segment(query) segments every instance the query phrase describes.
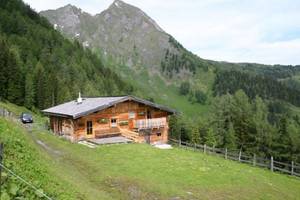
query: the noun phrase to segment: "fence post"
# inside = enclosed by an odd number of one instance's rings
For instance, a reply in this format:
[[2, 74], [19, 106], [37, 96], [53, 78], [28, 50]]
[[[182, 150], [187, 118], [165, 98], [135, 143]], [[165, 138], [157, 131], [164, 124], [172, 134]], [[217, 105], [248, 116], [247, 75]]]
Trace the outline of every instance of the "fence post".
[[178, 140], [179, 146], [180, 148], [181, 146], [181, 139]]
[[254, 154], [253, 157], [253, 166], [256, 166], [256, 154]]
[[291, 165], [291, 175], [294, 175], [294, 162], [292, 160]]
[[206, 144], [204, 144], [204, 154], [206, 154]]
[[213, 145], [212, 152], [213, 153], [215, 153], [215, 145]]
[[196, 143], [194, 143], [194, 151], [196, 151]]
[[227, 148], [225, 148], [225, 159], [227, 159]]
[[239, 158], [238, 156], [239, 163], [241, 161], [241, 157], [242, 151], [240, 149], [239, 154]]
[[270, 170], [273, 172], [274, 163], [273, 162], [273, 156], [271, 156]]
[[3, 147], [4, 147], [3, 143], [0, 143], [0, 198], [2, 194], [1, 186], [2, 184], [2, 171], [3, 157]]

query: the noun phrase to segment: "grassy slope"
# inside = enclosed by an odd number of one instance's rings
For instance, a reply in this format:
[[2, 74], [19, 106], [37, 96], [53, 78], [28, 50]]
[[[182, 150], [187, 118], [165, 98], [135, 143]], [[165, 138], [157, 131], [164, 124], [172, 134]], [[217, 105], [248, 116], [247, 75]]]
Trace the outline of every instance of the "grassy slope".
[[[81, 195], [74, 191], [72, 191], [72, 187], [66, 182], [56, 177], [55, 173], [52, 173], [51, 165], [53, 164], [53, 160], [49, 156], [49, 155], [42, 151], [26, 133], [23, 127], [16, 126], [15, 122], [9, 121], [0, 117], [0, 142], [4, 143], [4, 165], [9, 168], [26, 180], [40, 189], [53, 198], [58, 199], [78, 199]], [[25, 185], [19, 186], [23, 183], [19, 181], [15, 181], [18, 194], [24, 194], [24, 189], [27, 198], [32, 199], [40, 199], [35, 191]], [[9, 199], [7, 194], [13, 191], [11, 189], [13, 183], [3, 185], [0, 199]], [[10, 181], [14, 179], [4, 170], [2, 175], [3, 179], [7, 179]]]
[[[155, 74], [149, 74], [146, 69], [132, 69], [126, 66], [121, 66], [117, 64], [107, 63], [107, 65], [113, 69], [117, 73], [125, 80], [136, 87], [137, 91], [136, 95], [147, 98], [152, 97], [158, 103], [166, 105], [175, 109], [182, 113], [190, 118], [199, 117], [206, 117], [209, 112], [210, 107], [209, 104], [210, 98], [207, 100], [208, 104], [203, 105], [196, 103], [193, 104], [189, 101], [187, 96], [183, 96], [179, 94], [179, 85], [183, 80], [175, 80], [173, 79], [166, 83], [159, 75]], [[196, 85], [204, 91], [207, 92], [209, 97], [211, 96], [211, 89], [214, 79], [214, 74], [212, 70], [205, 72], [200, 69], [193, 78], [193, 84]]]
[[[26, 140], [27, 146], [22, 147], [26, 153], [28, 148], [32, 149], [33, 160], [40, 163], [47, 173], [47, 177], [63, 184], [64, 191], [73, 194], [77, 191], [77, 198], [88, 199], [169, 199], [173, 197], [180, 197], [183, 199], [299, 199], [300, 187], [299, 180], [288, 176], [270, 172], [270, 171], [241, 164], [221, 158], [200, 153], [176, 148], [172, 150], [160, 150], [144, 144], [136, 144], [101, 146], [96, 149], [91, 149], [81, 145], [69, 143], [50, 134], [33, 129], [32, 133], [28, 134], [21, 128], [16, 127], [15, 123], [0, 119], [0, 127], [6, 127], [7, 132], [0, 134], [3, 141], [12, 133], [17, 137]], [[11, 104], [7, 106], [20, 113], [24, 108], [15, 107]], [[34, 142], [38, 140], [44, 144], [42, 146]], [[25, 168], [26, 171], [32, 170], [30, 175], [35, 169]], [[50, 193], [58, 188], [48, 189]], [[24, 163], [20, 162], [20, 170]], [[8, 157], [5, 159], [15, 159]], [[58, 193], [63, 192], [58, 189]]]

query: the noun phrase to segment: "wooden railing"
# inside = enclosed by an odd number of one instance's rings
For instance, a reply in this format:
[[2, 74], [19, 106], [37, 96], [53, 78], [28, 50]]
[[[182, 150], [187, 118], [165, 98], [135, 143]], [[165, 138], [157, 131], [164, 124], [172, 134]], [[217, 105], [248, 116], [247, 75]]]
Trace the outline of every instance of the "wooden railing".
[[134, 123], [134, 128], [141, 129], [156, 128], [165, 127], [167, 122], [166, 119], [167, 118], [154, 118], [152, 119], [145, 119], [135, 120]]

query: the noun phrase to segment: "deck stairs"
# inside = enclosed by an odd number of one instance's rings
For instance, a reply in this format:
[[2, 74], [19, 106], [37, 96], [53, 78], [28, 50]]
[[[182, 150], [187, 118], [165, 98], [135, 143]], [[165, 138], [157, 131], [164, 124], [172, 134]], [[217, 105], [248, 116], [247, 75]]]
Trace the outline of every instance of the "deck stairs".
[[132, 131], [131, 131], [127, 129], [120, 129], [120, 132], [122, 135], [123, 136], [136, 142], [138, 142], [139, 138], [139, 133]]

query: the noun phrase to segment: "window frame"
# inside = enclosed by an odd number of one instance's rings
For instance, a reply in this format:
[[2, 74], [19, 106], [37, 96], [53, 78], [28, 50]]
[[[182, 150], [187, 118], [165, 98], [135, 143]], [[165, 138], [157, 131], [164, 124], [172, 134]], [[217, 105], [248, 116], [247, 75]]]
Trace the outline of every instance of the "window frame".
[[128, 114], [128, 118], [131, 119], [135, 119], [136, 115], [136, 112], [132, 111], [129, 111]]
[[[117, 126], [117, 118], [111, 118], [110, 120], [110, 124], [111, 128], [116, 128]], [[114, 122], [113, 123], [113, 121], [114, 121]]]

